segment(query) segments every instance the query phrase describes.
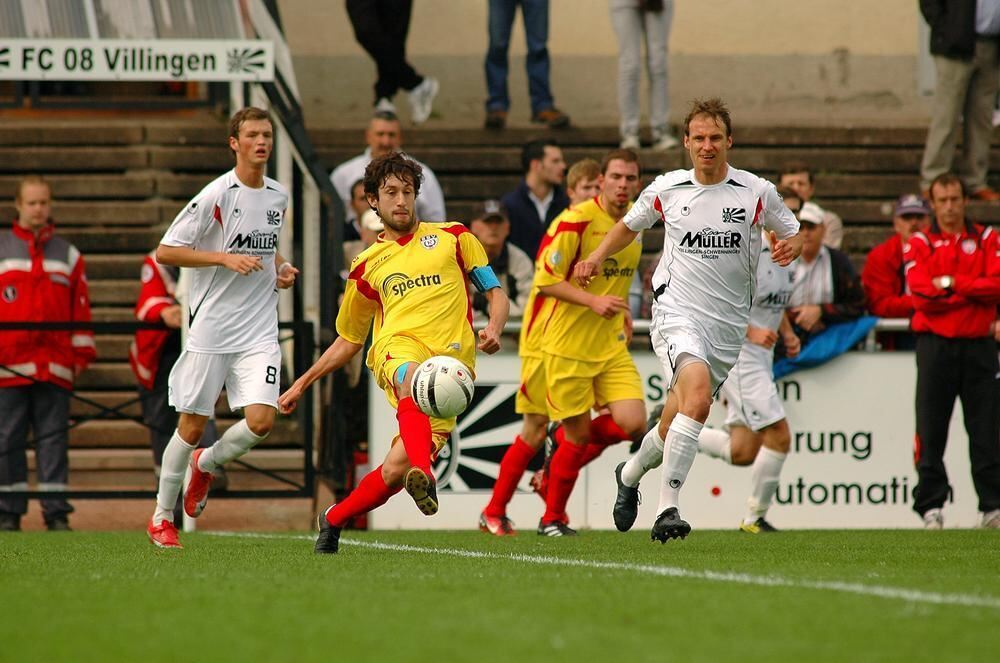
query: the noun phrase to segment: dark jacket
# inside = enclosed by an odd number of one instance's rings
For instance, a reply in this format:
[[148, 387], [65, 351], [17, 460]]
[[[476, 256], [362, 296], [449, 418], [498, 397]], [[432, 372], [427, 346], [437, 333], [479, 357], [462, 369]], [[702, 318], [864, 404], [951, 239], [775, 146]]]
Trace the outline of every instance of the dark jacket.
[[562, 187], [555, 187], [552, 201], [547, 210], [546, 219], [540, 219], [535, 206], [529, 196], [529, 188], [523, 179], [518, 187], [502, 197], [501, 202], [506, 208], [511, 228], [508, 241], [522, 250], [532, 259], [536, 258], [539, 245], [551, 221], [569, 206], [569, 199]]
[[955, 59], [970, 60], [974, 57], [976, 36], [975, 30], [976, 0], [920, 0], [920, 10], [931, 29], [930, 52], [934, 55]]

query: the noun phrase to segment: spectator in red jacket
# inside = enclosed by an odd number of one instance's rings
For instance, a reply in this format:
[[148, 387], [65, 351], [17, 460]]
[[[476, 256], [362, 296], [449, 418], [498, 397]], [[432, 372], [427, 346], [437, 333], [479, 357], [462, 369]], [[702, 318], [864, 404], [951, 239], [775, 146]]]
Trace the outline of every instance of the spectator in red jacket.
[[[96, 356], [93, 332], [79, 329], [54, 331], [22, 330], [0, 331], [0, 492], [28, 490], [26, 452], [29, 426], [34, 432], [39, 491], [66, 491], [68, 479], [68, 426], [70, 397], [74, 380]], [[90, 322], [91, 316], [83, 257], [73, 245], [56, 235], [51, 215], [51, 186], [40, 176], [28, 176], [19, 183], [14, 204], [19, 215], [11, 229], [0, 233], [0, 322]], [[48, 530], [69, 530], [68, 515], [74, 510], [66, 499], [46, 498], [40, 501]], [[18, 530], [27, 508], [26, 498], [4, 497], [0, 499], [0, 530]]]
[[916, 356], [917, 368], [915, 461], [919, 479], [914, 496], [914, 510], [923, 517], [925, 528], [940, 529], [943, 525], [942, 508], [951, 490], [943, 461], [949, 425], [956, 397], [960, 397], [969, 441], [973, 483], [979, 498], [982, 527], [1000, 529], [1000, 385], [997, 378], [1000, 373], [993, 327], [1000, 298], [1000, 242], [992, 229], [975, 224], [965, 216], [968, 194], [962, 181], [948, 172], [933, 179], [929, 192], [936, 222], [927, 233], [916, 232], [904, 248], [906, 280], [913, 297], [914, 313], [911, 327], [917, 334]]
[[[178, 423], [178, 413], [168, 404], [168, 377], [181, 352], [182, 309], [175, 296], [180, 268], [156, 262], [154, 250], [145, 257], [141, 271], [141, 288], [135, 308], [136, 318], [141, 322], [162, 323], [166, 329], [139, 329], [129, 349], [129, 362], [137, 381], [143, 421], [150, 433], [150, 442], [154, 463], [154, 474], [159, 476], [164, 451]], [[210, 419], [201, 438], [200, 447], [210, 447], [218, 437], [214, 419]], [[225, 474], [220, 467], [212, 487], [216, 490], [223, 488], [227, 482]], [[180, 517], [179, 508], [174, 515]]]
[[[914, 194], [906, 194], [899, 198], [894, 208], [893, 223], [895, 234], [869, 252], [861, 277], [870, 313], [883, 318], [911, 318], [914, 311], [911, 294], [906, 285], [903, 260], [903, 246], [915, 232], [927, 232], [931, 222], [931, 210], [924, 198]], [[885, 349], [914, 349], [916, 340], [911, 335], [880, 333], [877, 338]]]

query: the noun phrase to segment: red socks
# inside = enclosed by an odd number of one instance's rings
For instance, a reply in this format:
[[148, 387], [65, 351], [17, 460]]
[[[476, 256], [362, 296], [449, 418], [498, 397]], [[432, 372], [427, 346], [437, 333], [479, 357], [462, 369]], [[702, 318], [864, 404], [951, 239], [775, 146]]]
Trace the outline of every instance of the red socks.
[[513, 444], [509, 447], [501, 461], [499, 475], [495, 483], [491, 500], [485, 510], [486, 515], [492, 517], [502, 517], [506, 515], [506, 506], [510, 501], [528, 465], [537, 452], [524, 442], [521, 437], [517, 436]]
[[407, 397], [399, 401], [396, 418], [399, 424], [399, 433], [411, 466], [420, 468], [430, 477], [432, 476], [431, 467], [432, 434], [429, 417], [419, 408], [411, 397]]
[[627, 434], [615, 423], [610, 413], [599, 416], [591, 421], [590, 427], [591, 443], [606, 446], [630, 439]]
[[356, 516], [371, 511], [385, 503], [393, 495], [400, 491], [401, 487], [391, 488], [386, 485], [382, 477], [382, 467], [381, 465], [365, 476], [354, 490], [343, 500], [327, 511], [326, 518], [330, 525], [336, 527], [342, 527]]
[[568, 499], [578, 477], [585, 448], [567, 441], [562, 441], [559, 445], [550, 462], [550, 471], [545, 512], [542, 518], [543, 522], [550, 522], [554, 521], [569, 522], [565, 509]]

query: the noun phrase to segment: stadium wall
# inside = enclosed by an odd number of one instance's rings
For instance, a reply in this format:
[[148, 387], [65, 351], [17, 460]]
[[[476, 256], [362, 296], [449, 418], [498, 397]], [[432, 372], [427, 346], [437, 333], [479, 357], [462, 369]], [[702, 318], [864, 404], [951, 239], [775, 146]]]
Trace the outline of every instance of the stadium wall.
[[[720, 0], [711, 3], [677, 0], [669, 48], [673, 121], [682, 119], [686, 102], [696, 96], [722, 94], [732, 103], [738, 122], [758, 124], [803, 124], [924, 125], [927, 117], [927, 102], [918, 92], [918, 62], [926, 38], [917, 4], [911, 0], [884, 0], [875, 4], [864, 0], [815, 0], [805, 3], [788, 0]], [[351, 126], [363, 123], [370, 112], [374, 65], [356, 42], [342, 2], [316, 3], [312, 0], [279, 0], [279, 5], [303, 93], [306, 116], [310, 126]], [[483, 69], [487, 21], [485, 1], [417, 0], [414, 4], [408, 47], [409, 58], [420, 71], [441, 79], [442, 89], [431, 125], [478, 126], [482, 121], [485, 87]], [[551, 0], [549, 49], [552, 57], [552, 86], [556, 101], [579, 125], [608, 125], [617, 122], [616, 92], [617, 44], [610, 23], [607, 0]], [[528, 105], [523, 61], [525, 48], [519, 17], [512, 37], [511, 64], [512, 124], [527, 124]], [[402, 94], [396, 103], [406, 106]]]

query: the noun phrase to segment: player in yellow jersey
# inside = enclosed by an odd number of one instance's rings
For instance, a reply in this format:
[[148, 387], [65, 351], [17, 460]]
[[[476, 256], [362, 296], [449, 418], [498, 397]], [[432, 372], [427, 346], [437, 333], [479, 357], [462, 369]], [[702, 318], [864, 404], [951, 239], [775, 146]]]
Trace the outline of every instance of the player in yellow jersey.
[[[505, 455], [491, 501], [480, 518], [480, 528], [494, 534], [510, 534], [514, 532], [506, 515], [506, 506], [528, 463], [542, 444], [544, 424], [550, 419], [566, 419], [567, 428], [556, 433], [565, 448], [555, 466], [565, 469], [567, 458], [576, 465], [569, 482], [563, 471], [558, 496], [561, 503], [557, 517], [541, 520], [539, 534], [558, 535], [574, 533], [567, 525], [564, 505], [581, 466], [601, 453], [608, 444], [641, 436], [645, 415], [639, 376], [628, 354], [626, 337], [631, 324], [625, 299], [642, 250], [638, 243], [608, 260], [608, 278], [584, 291], [565, 280], [579, 249], [598, 244], [606, 231], [625, 213], [638, 190], [639, 162], [634, 152], [617, 149], [606, 156], [601, 169], [601, 192], [597, 197], [566, 210], [554, 220], [542, 242], [537, 260], [533, 296], [526, 309], [521, 331], [522, 383], [516, 399], [516, 410], [526, 416], [524, 430]], [[590, 420], [590, 408], [611, 405], [611, 413]], [[553, 496], [551, 482], [546, 500]]]
[[[373, 160], [365, 170], [364, 186], [368, 202], [381, 218], [385, 229], [376, 242], [354, 259], [336, 325], [339, 338], [278, 400], [283, 413], [292, 412], [297, 401], [314, 381], [346, 364], [363, 347], [370, 328], [374, 337], [366, 362], [391, 405], [396, 408], [400, 431], [381, 466], [367, 475], [347, 498], [329, 508], [319, 519], [320, 533], [315, 546], [316, 553], [337, 553], [341, 528], [353, 517], [375, 509], [404, 487], [424, 515], [433, 515], [438, 509], [435, 479], [431, 471], [431, 458], [444, 444], [456, 419], [435, 419], [423, 413], [413, 401], [410, 390], [413, 373], [421, 362], [435, 355], [452, 356], [474, 370], [477, 349], [492, 355], [500, 349], [500, 335], [507, 318], [509, 302], [490, 266], [483, 245], [460, 223], [431, 224], [419, 222], [415, 216], [415, 198], [419, 194], [421, 166], [397, 152]], [[489, 303], [489, 323], [475, 338], [467, 281], [484, 293]]]

